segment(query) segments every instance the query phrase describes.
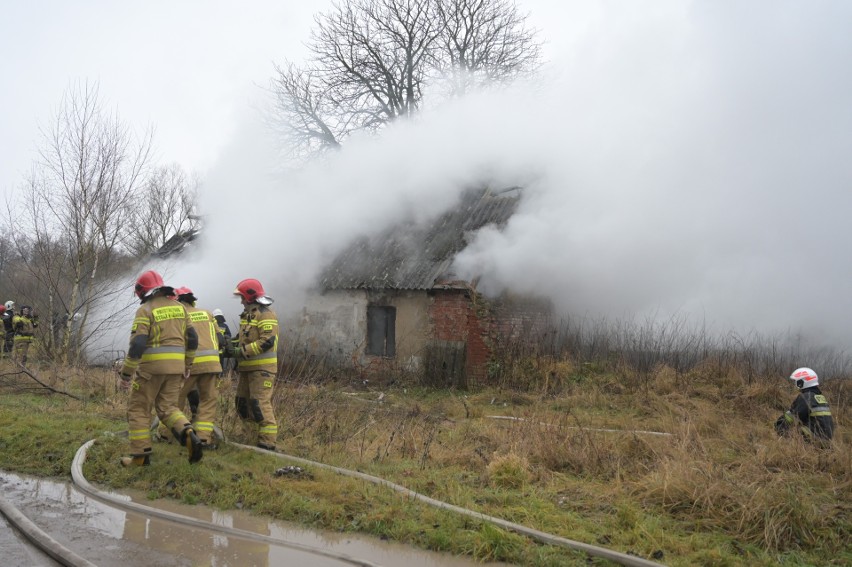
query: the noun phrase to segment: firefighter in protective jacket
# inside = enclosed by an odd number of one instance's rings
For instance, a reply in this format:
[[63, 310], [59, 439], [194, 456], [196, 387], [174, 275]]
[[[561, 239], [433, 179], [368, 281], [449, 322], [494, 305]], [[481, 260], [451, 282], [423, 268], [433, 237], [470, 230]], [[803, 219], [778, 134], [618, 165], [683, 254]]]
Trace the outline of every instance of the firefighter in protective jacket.
[[4, 335], [3, 352], [3, 356], [11, 357], [13, 353], [14, 341], [14, 335], [13, 320], [15, 313], [15, 305], [14, 301], [9, 300], [4, 303], [4, 310], [2, 314], [3, 330]]
[[278, 429], [271, 402], [277, 371], [278, 321], [276, 315], [269, 307], [273, 300], [267, 296], [260, 282], [255, 279], [245, 279], [237, 285], [234, 294], [240, 297], [244, 310], [240, 317], [240, 329], [236, 341], [234, 356], [237, 360], [239, 376], [236, 395], [236, 409], [244, 422], [254, 421], [258, 427], [257, 447], [275, 451]]
[[24, 305], [21, 309], [20, 315], [14, 315], [12, 321], [14, 332], [14, 360], [18, 361], [22, 364], [26, 364], [28, 352], [34, 336], [35, 329], [38, 325], [37, 317], [32, 312], [32, 307]]
[[190, 464], [202, 459], [202, 444], [190, 423], [177, 406], [183, 376], [187, 374], [193, 362], [198, 344], [198, 337], [184, 305], [171, 298], [173, 288], [165, 286], [162, 277], [156, 271], [146, 271], [136, 281], [135, 292], [141, 301], [132, 325], [129, 349], [120, 372], [122, 381], [131, 387], [127, 413], [131, 456], [122, 458], [123, 466], [140, 466], [149, 464], [151, 450], [150, 416], [153, 406], [159, 419], [188, 450]]
[[826, 442], [832, 440], [834, 425], [832, 415], [826, 398], [819, 387], [818, 375], [811, 368], [803, 367], [795, 370], [790, 377], [794, 382], [800, 391], [789, 410], [779, 417], [775, 424], [775, 428], [779, 435], [786, 435], [793, 426], [798, 422], [799, 430], [807, 441], [813, 441]]
[[219, 380], [222, 368], [219, 357], [219, 345], [222, 340], [216, 320], [210, 312], [195, 306], [197, 299], [191, 288], [183, 287], [175, 290], [178, 301], [184, 305], [189, 315], [190, 321], [198, 336], [198, 348], [191, 368], [189, 377], [184, 383], [180, 393], [178, 407], [184, 409], [189, 394], [197, 390], [198, 399], [193, 417], [194, 428], [204, 448], [211, 449], [216, 447], [213, 436], [218, 394]]

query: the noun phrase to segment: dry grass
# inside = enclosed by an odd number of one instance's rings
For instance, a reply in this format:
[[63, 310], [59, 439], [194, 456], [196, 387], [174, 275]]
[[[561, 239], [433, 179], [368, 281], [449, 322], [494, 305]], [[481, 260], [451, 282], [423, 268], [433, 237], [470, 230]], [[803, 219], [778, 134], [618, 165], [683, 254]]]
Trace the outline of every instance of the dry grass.
[[[295, 455], [370, 472], [440, 499], [578, 540], [635, 550], [646, 557], [659, 548], [668, 564], [775, 564], [782, 555], [794, 563], [823, 564], [852, 561], [847, 541], [852, 540], [852, 440], [849, 408], [852, 381], [830, 379], [824, 387], [837, 423], [837, 437], [831, 450], [818, 450], [796, 438], [778, 439], [771, 424], [796, 395], [787, 380], [706, 362], [682, 372], [661, 364], [642, 374], [619, 366], [593, 368], [569, 361], [546, 359], [527, 365], [531, 377], [523, 391], [501, 388], [465, 393], [400, 387], [370, 390], [334, 384], [280, 383], [274, 394], [280, 428], [279, 450]], [[82, 369], [59, 373], [70, 387], [72, 382], [109, 415], [122, 415], [125, 399], [108, 370]], [[222, 428], [235, 440], [252, 442], [250, 434], [242, 431], [233, 408], [233, 384], [222, 391], [220, 406]], [[514, 420], [490, 419], [494, 415], [518, 418]], [[647, 431], [666, 432], [670, 436], [652, 435]]]
[[[590, 511], [616, 522], [641, 510], [661, 521], [682, 522], [706, 534], [715, 534], [732, 549], [750, 545], [768, 554], [785, 552], [826, 553], [843, 551], [852, 528], [848, 515], [852, 502], [848, 470], [852, 470], [846, 406], [851, 388], [849, 382], [836, 380], [825, 388], [838, 422], [838, 437], [831, 451], [819, 451], [797, 439], [777, 439], [771, 425], [796, 394], [784, 380], [748, 379], [740, 372], [703, 366], [684, 374], [660, 365], [647, 376], [649, 388], [637, 387], [636, 378], [607, 373], [576, 380], [569, 377], [578, 365], [550, 361], [536, 370], [535, 388], [529, 391], [485, 390], [470, 394], [391, 391], [351, 392], [310, 387], [283, 388], [280, 394], [283, 450], [351, 466], [373, 468], [403, 484], [416, 487], [418, 474], [441, 476], [440, 471], [458, 471], [473, 484], [512, 491], [538, 491], [539, 497], [555, 506], [538, 527], [559, 524], [564, 513]], [[597, 489], [566, 500], [563, 478], [575, 479]], [[438, 498], [465, 498], [439, 482], [423, 483], [423, 489]], [[489, 415], [511, 415], [519, 420], [494, 420]], [[640, 430], [672, 433], [668, 436], [644, 434]], [[616, 507], [606, 502], [627, 502]]]

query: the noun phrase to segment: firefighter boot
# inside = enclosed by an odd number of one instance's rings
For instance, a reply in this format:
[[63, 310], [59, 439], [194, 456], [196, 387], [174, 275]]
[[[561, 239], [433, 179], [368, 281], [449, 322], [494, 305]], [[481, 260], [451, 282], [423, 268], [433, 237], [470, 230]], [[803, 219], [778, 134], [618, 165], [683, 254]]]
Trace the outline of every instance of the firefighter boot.
[[187, 448], [189, 455], [189, 462], [193, 464], [198, 462], [202, 459], [203, 455], [202, 443], [196, 434], [193, 428], [188, 423], [184, 428], [181, 434], [180, 439], [181, 443]]
[[150, 460], [149, 455], [137, 455], [133, 456], [128, 456], [120, 458], [121, 465], [125, 467], [138, 466], [146, 466], [150, 465]]

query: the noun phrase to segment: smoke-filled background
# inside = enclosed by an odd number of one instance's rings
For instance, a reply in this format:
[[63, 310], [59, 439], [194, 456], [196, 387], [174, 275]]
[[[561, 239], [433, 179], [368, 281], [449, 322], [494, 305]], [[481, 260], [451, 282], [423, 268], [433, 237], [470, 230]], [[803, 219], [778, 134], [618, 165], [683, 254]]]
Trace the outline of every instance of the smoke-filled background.
[[[226, 138], [203, 172], [201, 211], [206, 215], [202, 243], [177, 261], [160, 266], [170, 284], [191, 286], [205, 308], [222, 308], [232, 322], [240, 308], [230, 291], [244, 277], [260, 278], [282, 316], [299, 310], [304, 292], [331, 257], [357, 236], [375, 233], [395, 222], [425, 221], [455, 204], [462, 190], [472, 185], [523, 186], [521, 207], [502, 233], [485, 229], [459, 258], [455, 270], [460, 277], [482, 276], [479, 289], [494, 294], [506, 289], [550, 297], [561, 313], [615, 319], [687, 317], [720, 332], [798, 333], [842, 348], [852, 337], [848, 250], [852, 204], [852, 67], [852, 5], [847, 2], [699, 2], [671, 1], [549, 2], [520, 2], [541, 30], [547, 62], [536, 81], [497, 92], [476, 93], [424, 111], [413, 122], [395, 124], [376, 137], [349, 140], [341, 151], [298, 169], [286, 167], [263, 114], [270, 99], [261, 85], [243, 91]], [[311, 18], [303, 13], [301, 22], [306, 40]], [[329, 3], [316, 2], [313, 10], [327, 9]]]

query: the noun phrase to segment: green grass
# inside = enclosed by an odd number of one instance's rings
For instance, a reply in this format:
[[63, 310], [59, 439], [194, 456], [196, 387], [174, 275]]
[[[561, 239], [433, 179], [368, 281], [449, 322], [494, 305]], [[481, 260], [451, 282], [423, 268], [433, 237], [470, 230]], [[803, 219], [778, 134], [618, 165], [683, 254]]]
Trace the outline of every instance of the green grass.
[[[387, 390], [380, 404], [376, 392], [345, 393], [334, 387], [281, 387], [278, 391], [279, 451], [378, 476], [434, 498], [563, 537], [659, 560], [668, 565], [852, 565], [848, 542], [852, 536], [849, 444], [843, 437], [830, 454], [815, 454], [794, 440], [775, 440], [770, 427], [775, 408], [756, 401], [749, 421], [735, 419], [740, 408], [718, 404], [720, 394], [707, 387], [703, 396], [691, 397], [675, 391], [662, 396], [647, 394], [638, 405], [634, 394], [612, 392], [610, 376], [599, 389], [587, 386], [541, 397], [526, 392], [486, 391], [468, 394], [414, 388]], [[134, 488], [153, 498], [169, 498], [191, 504], [202, 503], [224, 510], [236, 508], [317, 528], [366, 533], [430, 549], [521, 565], [546, 566], [587, 564], [584, 554], [535, 542], [492, 525], [433, 508], [378, 486], [307, 465], [309, 478], [276, 477], [273, 471], [291, 462], [225, 445], [191, 467], [181, 447], [173, 443], [155, 443], [151, 467], [123, 469], [117, 459], [127, 451], [127, 441], [113, 434], [126, 428], [121, 395], [78, 402], [60, 396], [0, 395], [0, 468], [29, 474], [68, 477], [74, 452], [87, 439], [97, 438], [83, 472], [92, 482], [115, 489]], [[227, 394], [222, 397], [220, 423], [235, 440], [243, 442]], [[589, 432], [586, 428], [669, 430], [674, 438]], [[490, 421], [482, 416], [500, 414], [525, 418], [525, 422]], [[755, 400], [773, 398], [755, 390]]]

